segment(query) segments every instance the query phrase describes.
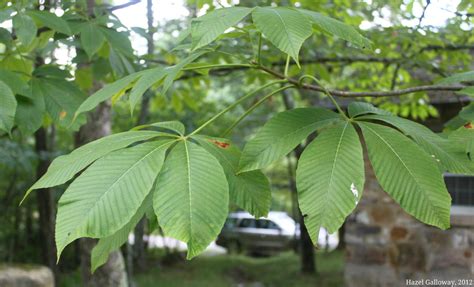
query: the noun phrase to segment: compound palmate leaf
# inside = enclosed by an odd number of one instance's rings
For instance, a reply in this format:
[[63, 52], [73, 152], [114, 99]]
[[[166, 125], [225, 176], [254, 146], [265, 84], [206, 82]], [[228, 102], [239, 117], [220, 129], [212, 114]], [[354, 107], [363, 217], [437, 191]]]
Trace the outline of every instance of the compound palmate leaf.
[[271, 191], [269, 182], [266, 176], [259, 170], [250, 171], [237, 174], [239, 161], [241, 154], [240, 150], [234, 145], [224, 139], [201, 136], [193, 136], [193, 139], [197, 140], [199, 144], [215, 157], [221, 164], [225, 172], [229, 186], [230, 201], [252, 214], [257, 218], [267, 215], [270, 210], [271, 202]]
[[307, 17], [295, 9], [283, 7], [256, 7], [252, 13], [252, 17], [255, 24], [265, 37], [280, 50], [286, 53], [294, 59], [298, 63], [299, 52], [304, 41], [312, 35], [312, 28], [311, 23]]
[[424, 223], [436, 226], [442, 229], [447, 229], [450, 225], [450, 212], [451, 198], [445, 186], [442, 175], [436, 164], [436, 160], [430, 156], [413, 142], [402, 134], [394, 129], [384, 126], [371, 123], [359, 122], [367, 147], [370, 160], [379, 183], [386, 192], [399, 203], [404, 210]]
[[58, 258], [65, 246], [76, 239], [82, 237], [100, 238], [112, 235], [128, 223], [141, 205], [150, 191], [163, 163], [166, 151], [173, 141], [169, 140], [160, 140], [145, 143], [113, 152], [95, 162], [78, 177], [68, 188], [61, 197], [59, 201], [55, 236], [58, 254]]
[[187, 259], [193, 258], [205, 249], [217, 236], [223, 227], [228, 211], [229, 192], [225, 174], [219, 162], [209, 153], [197, 144], [187, 141], [180, 141], [170, 152], [158, 177], [154, 194], [153, 205], [160, 225], [163, 229], [165, 234], [187, 243], [188, 247]]
[[316, 130], [327, 126], [340, 120], [341, 119], [338, 114], [326, 109], [320, 108], [299, 108], [279, 113], [267, 122], [245, 146], [239, 164], [239, 172], [249, 171], [265, 167], [289, 153], [295, 147], [305, 139], [308, 135]]
[[215, 10], [193, 20], [191, 25], [192, 45], [192, 49], [197, 49], [206, 45], [214, 41], [217, 37], [225, 32], [229, 28], [235, 25], [239, 22], [253, 10], [251, 8], [243, 7], [229, 7]]
[[127, 132], [119, 133], [102, 138], [87, 144], [78, 148], [69, 154], [57, 158], [52, 162], [45, 175], [44, 175], [27, 191], [23, 200], [29, 195], [32, 190], [37, 189], [50, 187], [62, 184], [73, 178], [73, 176], [85, 168], [98, 159], [114, 151], [128, 146], [133, 143], [140, 141], [144, 141], [162, 135], [162, 134], [152, 131], [129, 131]]
[[321, 132], [312, 143], [307, 146], [299, 159], [296, 177], [299, 205], [304, 217], [305, 224], [313, 243], [317, 244], [320, 227], [324, 227], [331, 233], [336, 231], [343, 223], [345, 219], [355, 207], [361, 197], [364, 185], [364, 165], [362, 147], [355, 129], [349, 122], [343, 122]]

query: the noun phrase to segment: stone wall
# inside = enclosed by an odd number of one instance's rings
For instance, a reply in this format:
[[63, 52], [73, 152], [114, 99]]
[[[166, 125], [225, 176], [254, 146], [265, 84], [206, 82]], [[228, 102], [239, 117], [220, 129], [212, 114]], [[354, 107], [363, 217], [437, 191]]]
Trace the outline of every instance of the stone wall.
[[[452, 210], [451, 229], [444, 231], [422, 224], [406, 213], [380, 188], [370, 165], [366, 159], [366, 184], [363, 197], [356, 210], [347, 220], [345, 233], [346, 249], [345, 280], [347, 287], [366, 287], [411, 286], [421, 282], [420, 286], [448, 286], [433, 280], [453, 280], [466, 279], [474, 280], [474, 209], [455, 208]], [[474, 286], [463, 283], [456, 286]]]
[[53, 274], [49, 268], [44, 266], [30, 265], [0, 265], [0, 286], [3, 287], [54, 287], [54, 278]]

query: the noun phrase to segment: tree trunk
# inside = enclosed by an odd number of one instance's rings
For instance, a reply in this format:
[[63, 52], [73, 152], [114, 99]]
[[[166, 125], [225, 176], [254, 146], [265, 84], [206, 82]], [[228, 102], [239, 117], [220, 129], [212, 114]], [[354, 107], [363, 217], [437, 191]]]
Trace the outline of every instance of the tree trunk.
[[[80, 246], [81, 272], [82, 282], [84, 286], [99, 287], [106, 287], [127, 286], [127, 277], [125, 271], [125, 265], [123, 257], [120, 251], [115, 251], [111, 253], [107, 261], [104, 265], [97, 269], [95, 273], [91, 275], [91, 263], [90, 258], [91, 252], [97, 241], [96, 239], [84, 238], [79, 241]], [[76, 147], [80, 146], [97, 139], [111, 134], [111, 121], [110, 104], [104, 103], [98, 106], [93, 112], [89, 113], [89, 117], [87, 123], [81, 127], [78, 133], [76, 133], [75, 143]]]
[[[132, 249], [133, 259], [133, 264], [137, 270], [143, 270], [145, 266], [145, 261], [146, 247], [143, 238], [144, 234], [145, 236], [146, 217], [143, 217], [136, 226], [134, 232], [134, 244]], [[153, 6], [152, 0], [147, 0], [147, 32], [148, 36], [147, 43], [147, 51], [148, 55], [153, 55], [155, 48], [153, 38], [154, 33], [153, 18]], [[137, 125], [141, 125], [145, 124], [148, 120], [149, 116], [149, 109], [151, 93], [148, 89], [145, 93], [142, 98], [140, 111], [137, 123]]]
[[344, 250], [346, 246], [345, 241], [345, 233], [346, 223], [344, 222], [338, 231], [339, 242], [337, 248], [337, 250]]
[[106, 264], [97, 269], [94, 274], [91, 274], [90, 258], [92, 250], [98, 241], [90, 238], [82, 238], [78, 241], [80, 242], [81, 258], [81, 273], [83, 286], [94, 287], [123, 287], [127, 286], [127, 279], [123, 257], [120, 251], [115, 251], [111, 253]]
[[[298, 206], [299, 213], [300, 233], [300, 247], [301, 271], [307, 274], [316, 274], [316, 269], [314, 247], [306, 227], [304, 223], [304, 218], [300, 211]], [[286, 89], [283, 93], [283, 101], [286, 109], [288, 110], [294, 108], [294, 103], [292, 98]], [[293, 170], [290, 175], [290, 188], [292, 193], [297, 193], [295, 176]], [[294, 155], [297, 160], [300, 158], [303, 148], [300, 144], [294, 149]]]
[[[52, 190], [48, 188], [37, 190], [36, 194], [39, 214], [39, 230], [41, 249], [41, 253], [43, 264], [47, 265], [52, 271], [57, 281], [58, 271], [56, 263], [56, 252], [54, 236], [55, 212], [55, 208], [53, 194]], [[34, 133], [35, 139], [35, 150], [39, 158], [36, 174], [37, 179], [43, 176], [46, 172], [50, 163], [48, 156], [49, 149], [48, 146], [48, 134], [45, 128], [42, 127]], [[49, 140], [53, 142], [54, 138]]]
[[[82, 281], [84, 286], [99, 287], [104, 287], [127, 286], [127, 277], [125, 271], [125, 265], [123, 257], [120, 251], [115, 251], [111, 253], [107, 261], [102, 267], [98, 268], [94, 274], [91, 274], [91, 263], [90, 258], [91, 252], [96, 243], [96, 239], [84, 238], [79, 241], [80, 246], [81, 270]], [[110, 134], [111, 132], [110, 106], [107, 102], [99, 105], [97, 109], [89, 114], [88, 122], [76, 133], [75, 143], [77, 147]]]

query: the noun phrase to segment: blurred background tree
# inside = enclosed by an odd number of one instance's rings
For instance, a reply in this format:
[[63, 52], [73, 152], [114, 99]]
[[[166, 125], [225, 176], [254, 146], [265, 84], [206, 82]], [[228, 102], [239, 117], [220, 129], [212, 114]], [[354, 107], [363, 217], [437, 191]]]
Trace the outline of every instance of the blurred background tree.
[[[300, 54], [301, 69], [304, 73], [317, 76], [327, 87], [353, 91], [387, 91], [428, 84], [459, 71], [472, 69], [474, 45], [474, 2], [467, 0], [447, 2], [410, 0], [390, 1], [382, 0], [360, 1], [333, 0], [327, 1], [241, 1], [237, 3], [222, 1], [177, 1], [176, 5], [187, 11], [186, 16], [164, 21], [157, 18], [168, 11], [160, 10], [162, 1], [46, 1], [0, 1], [0, 80], [7, 84], [18, 100], [16, 123], [11, 132], [0, 133], [0, 206], [2, 210], [0, 238], [0, 262], [44, 263], [53, 270], [57, 279], [63, 274], [76, 269], [83, 262], [83, 281], [98, 286], [108, 280], [125, 280], [124, 261], [120, 252], [110, 258], [108, 266], [91, 277], [86, 259], [92, 243], [81, 240], [81, 245], [67, 247], [62, 259], [57, 266], [53, 237], [55, 204], [65, 187], [38, 191], [36, 202], [30, 200], [18, 207], [25, 190], [45, 172], [51, 159], [85, 143], [113, 132], [123, 131], [144, 123], [180, 119], [190, 131], [241, 96], [268, 82], [272, 78], [253, 71], [233, 67], [216, 70], [183, 73], [166, 94], [161, 94], [161, 88], [150, 88], [131, 117], [126, 101], [120, 99], [100, 105], [96, 111], [70, 125], [74, 111], [85, 98], [103, 85], [145, 68], [174, 65], [186, 56], [190, 41], [186, 37], [191, 18], [231, 4], [250, 7], [272, 5], [301, 7], [323, 13], [359, 28], [374, 44], [374, 51], [358, 49], [346, 42], [320, 32], [305, 43]], [[275, 97], [261, 106], [231, 133], [232, 141], [241, 146], [273, 113], [292, 107], [314, 105], [334, 108], [324, 95], [313, 96], [315, 92], [292, 90], [280, 97]], [[397, 97], [363, 98], [400, 116], [420, 121], [428, 121], [439, 116], [433, 103], [440, 99], [435, 95], [419, 92]], [[288, 157], [284, 162], [273, 165], [266, 171], [272, 181], [273, 193], [272, 210], [284, 210], [298, 220], [300, 216], [294, 198], [294, 157]], [[255, 34], [248, 39], [224, 37], [215, 45], [216, 52], [205, 55], [198, 61], [204, 63], [227, 63], [253, 60], [259, 36]], [[134, 248], [125, 248], [129, 276], [134, 265], [139, 270], [146, 266], [146, 244], [137, 239]], [[286, 60], [270, 42], [264, 41], [262, 47], [262, 63], [282, 71]], [[250, 102], [223, 116], [219, 124], [206, 127], [207, 134], [221, 135], [233, 121], [255, 102]], [[312, 244], [306, 236], [306, 248], [302, 249], [302, 269], [309, 273], [315, 272]], [[150, 231], [143, 219], [135, 231], [136, 239]], [[133, 23], [132, 18], [146, 18], [146, 25], [139, 27], [122, 23]], [[450, 100], [459, 103], [460, 109], [470, 101], [464, 95]], [[292, 63], [288, 75], [300, 73], [298, 67]], [[24, 26], [36, 26], [35, 32], [30, 34]], [[238, 28], [230, 33], [247, 37]], [[107, 37], [97, 35], [97, 29], [103, 29]], [[349, 102], [342, 100], [343, 107]], [[37, 100], [44, 97], [44, 103]]]

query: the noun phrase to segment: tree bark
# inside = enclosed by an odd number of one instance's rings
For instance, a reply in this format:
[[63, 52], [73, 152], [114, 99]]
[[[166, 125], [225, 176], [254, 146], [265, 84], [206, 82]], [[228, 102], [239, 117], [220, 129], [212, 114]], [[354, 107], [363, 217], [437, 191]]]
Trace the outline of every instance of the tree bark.
[[[143, 238], [144, 234], [145, 236], [146, 217], [143, 217], [136, 226], [134, 232], [134, 244], [132, 249], [133, 259], [133, 263], [134, 267], [138, 270], [143, 270], [145, 266], [145, 262], [146, 248]], [[155, 48], [153, 38], [154, 33], [153, 18], [153, 5], [152, 0], [147, 0], [147, 36], [148, 34], [147, 43], [147, 52], [149, 55], [153, 55]], [[148, 121], [149, 117], [149, 109], [151, 93], [148, 89], [143, 96], [141, 103], [140, 111], [137, 123], [137, 125], [143, 125]]]
[[[58, 269], [56, 263], [56, 246], [54, 238], [55, 214], [54, 196], [52, 190], [48, 188], [44, 189], [40, 189], [36, 191], [36, 195], [39, 215], [39, 233], [41, 248], [41, 255], [43, 263], [50, 268], [54, 275], [56, 282], [58, 278]], [[48, 145], [48, 134], [45, 128], [42, 127], [34, 133], [35, 139], [35, 150], [39, 159], [36, 171], [36, 175], [37, 179], [43, 176], [46, 172], [49, 166], [50, 162], [48, 155], [49, 150]], [[55, 139], [50, 139], [51, 143]]]
[[91, 274], [90, 269], [90, 258], [92, 250], [96, 244], [97, 240], [89, 238], [80, 238], [81, 262], [81, 273], [83, 286], [94, 287], [124, 287], [128, 285], [125, 270], [125, 265], [121, 251], [115, 251], [111, 253], [106, 264], [97, 269], [94, 274]]
[[[300, 248], [301, 272], [308, 274], [316, 274], [316, 269], [314, 247], [306, 227], [304, 223], [304, 218], [298, 206], [299, 215], [300, 231]], [[283, 93], [283, 101], [286, 109], [288, 110], [294, 108], [293, 98], [289, 95], [287, 89], [281, 93]], [[293, 171], [290, 175], [290, 188], [292, 193], [297, 193], [295, 176]], [[294, 155], [297, 160], [300, 158], [303, 148], [300, 144], [294, 149]]]

